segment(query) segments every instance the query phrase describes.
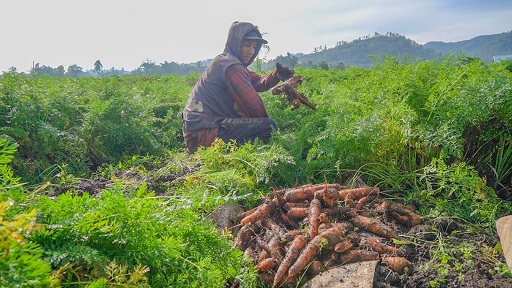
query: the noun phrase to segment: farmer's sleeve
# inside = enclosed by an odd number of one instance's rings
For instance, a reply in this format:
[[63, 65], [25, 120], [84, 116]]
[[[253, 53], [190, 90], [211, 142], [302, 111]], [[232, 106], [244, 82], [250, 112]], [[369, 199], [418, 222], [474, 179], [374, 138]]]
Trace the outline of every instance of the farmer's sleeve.
[[266, 91], [270, 89], [279, 83], [280, 80], [278, 79], [277, 74], [277, 70], [276, 72], [275, 70], [270, 73], [266, 75], [262, 76], [252, 71], [249, 71], [250, 79], [251, 77], [251, 82], [255, 90], [255, 91], [260, 92]]
[[228, 91], [235, 101], [238, 111], [245, 117], [268, 117], [268, 114], [261, 98], [256, 91], [252, 84], [250, 72], [242, 65], [235, 64], [230, 66], [226, 69], [226, 80]]

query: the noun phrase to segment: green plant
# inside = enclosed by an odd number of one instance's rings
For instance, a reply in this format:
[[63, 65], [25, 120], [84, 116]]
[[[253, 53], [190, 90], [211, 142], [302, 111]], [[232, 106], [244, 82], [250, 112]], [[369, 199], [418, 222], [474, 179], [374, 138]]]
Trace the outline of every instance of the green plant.
[[57, 287], [58, 281], [51, 276], [51, 267], [48, 262], [42, 260], [43, 250], [41, 246], [32, 242], [27, 241], [26, 237], [40, 229], [41, 225], [34, 222], [37, 211], [33, 210], [26, 214], [19, 214], [11, 221], [5, 218], [8, 208], [15, 204], [10, 201], [0, 202], [0, 287]]
[[[92, 281], [96, 279], [93, 275], [102, 275], [105, 271], [105, 261], [114, 261], [131, 269], [140, 265], [149, 267], [148, 282], [152, 287], [197, 287], [203, 285], [214, 287], [221, 287], [231, 278], [249, 279], [242, 268], [245, 264], [241, 252], [231, 247], [228, 240], [218, 234], [209, 220], [200, 218], [176, 198], [165, 201], [146, 192], [144, 184], [132, 198], [127, 199], [122, 189], [103, 192], [99, 198], [85, 194], [81, 196], [65, 193], [52, 200], [43, 198], [38, 206], [41, 212], [41, 220], [47, 227], [34, 235], [34, 240], [41, 244], [52, 260], [52, 265], [59, 267], [71, 265], [73, 273], [69, 272], [66, 282], [73, 283], [86, 278]], [[98, 274], [93, 271], [104, 271]]]
[[503, 201], [497, 197], [493, 189], [485, 185], [485, 180], [478, 176], [474, 168], [467, 165], [463, 162], [457, 164], [449, 165], [445, 164], [445, 159], [441, 154], [441, 158], [432, 160], [431, 164], [425, 167], [421, 180], [424, 181], [426, 189], [418, 194], [421, 203], [427, 207], [435, 207], [437, 210], [472, 223], [478, 224], [492, 232], [494, 223], [502, 214], [507, 213], [506, 205], [499, 205]]

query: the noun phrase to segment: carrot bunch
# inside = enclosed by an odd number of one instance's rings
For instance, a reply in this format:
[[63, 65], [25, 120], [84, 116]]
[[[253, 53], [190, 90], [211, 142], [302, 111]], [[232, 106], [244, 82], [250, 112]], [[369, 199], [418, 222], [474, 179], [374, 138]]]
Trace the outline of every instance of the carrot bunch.
[[327, 184], [306, 185], [289, 189], [275, 190], [267, 197], [263, 198], [262, 204], [239, 215], [241, 229], [236, 236], [235, 245], [254, 262], [260, 280], [268, 286], [277, 287], [285, 287], [303, 283], [333, 266], [362, 261], [381, 260], [391, 269], [401, 274], [412, 272], [412, 266], [399, 248], [393, 246], [390, 240], [398, 235], [399, 224], [409, 227], [421, 223], [421, 217], [411, 210], [400, 204], [384, 200], [379, 195], [379, 189], [374, 187], [348, 188], [336, 183]]

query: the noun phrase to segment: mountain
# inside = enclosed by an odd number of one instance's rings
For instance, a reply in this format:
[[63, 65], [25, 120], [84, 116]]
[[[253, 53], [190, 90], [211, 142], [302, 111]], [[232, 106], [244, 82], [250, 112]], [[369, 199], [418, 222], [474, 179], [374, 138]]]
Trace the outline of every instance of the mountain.
[[368, 56], [379, 57], [383, 55], [395, 57], [401, 59], [408, 57], [415, 59], [432, 59], [440, 56], [440, 54], [432, 49], [426, 49], [416, 42], [396, 33], [388, 33], [384, 35], [375, 33], [375, 36], [368, 36], [354, 40], [351, 42], [339, 42], [335, 47], [300, 57], [299, 62], [305, 64], [312, 64], [325, 62], [330, 65], [336, 65], [341, 62], [346, 66], [359, 66], [366, 67], [371, 66], [373, 59]]
[[493, 56], [500, 55], [508, 55], [512, 54], [512, 31], [504, 33], [491, 35], [479, 36], [469, 40], [448, 43], [436, 41], [432, 41], [422, 45], [397, 33], [389, 32], [383, 35], [377, 33], [373, 36], [370, 35], [356, 39], [351, 42], [341, 41], [333, 48], [315, 48], [315, 52], [308, 54], [289, 54], [286, 56], [280, 56], [265, 63], [264, 68], [271, 69], [275, 66], [276, 60], [284, 65], [318, 66], [320, 63], [327, 64], [332, 67], [343, 64], [342, 66], [350, 66], [369, 67], [375, 62], [374, 58], [378, 58], [384, 56], [391, 56], [402, 60], [406, 58], [424, 60], [434, 59], [450, 53], [457, 55], [464, 53], [468, 56], [478, 58], [489, 62], [493, 60]]
[[457, 55], [463, 53], [471, 57], [479, 58], [485, 61], [493, 61], [493, 56], [502, 55], [512, 55], [512, 31], [511, 31], [499, 34], [487, 35], [480, 36], [467, 40], [456, 42], [451, 42], [447, 43], [438, 41], [433, 41], [429, 42], [424, 45], [425, 48], [430, 48], [443, 54], [452, 53]]

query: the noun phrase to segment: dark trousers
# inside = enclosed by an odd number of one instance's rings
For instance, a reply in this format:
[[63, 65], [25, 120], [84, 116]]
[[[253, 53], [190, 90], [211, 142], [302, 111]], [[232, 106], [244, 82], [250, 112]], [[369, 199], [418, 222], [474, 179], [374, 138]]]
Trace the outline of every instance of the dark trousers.
[[238, 145], [241, 145], [249, 141], [253, 141], [257, 138], [261, 139], [265, 144], [269, 141], [273, 131], [278, 130], [277, 124], [274, 119], [268, 118], [228, 118], [221, 121], [217, 136], [225, 142], [229, 142], [231, 140], [235, 140]]

